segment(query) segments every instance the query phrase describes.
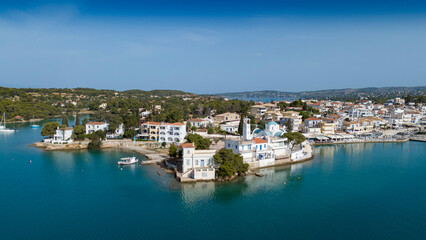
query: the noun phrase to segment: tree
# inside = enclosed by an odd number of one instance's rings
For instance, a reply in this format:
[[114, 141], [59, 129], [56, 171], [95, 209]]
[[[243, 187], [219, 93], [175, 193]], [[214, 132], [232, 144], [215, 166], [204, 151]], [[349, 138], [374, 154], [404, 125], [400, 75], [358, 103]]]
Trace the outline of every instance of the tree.
[[81, 125], [80, 124], [80, 120], [78, 112], [76, 114], [75, 126]]
[[59, 126], [59, 123], [55, 122], [50, 122], [46, 124], [45, 124], [41, 132], [41, 135], [44, 136], [53, 136], [51, 135], [55, 134], [56, 130]]
[[231, 149], [226, 149], [224, 148], [220, 150], [214, 155], [214, 161], [219, 164], [220, 167], [218, 168], [217, 172], [219, 177], [229, 177], [233, 176], [237, 173], [240, 175], [246, 172], [247, 172], [249, 166], [248, 164], [243, 162], [243, 157], [239, 154], [234, 154]]
[[214, 128], [208, 128], [208, 134], [213, 134], [214, 132]]
[[63, 114], [62, 117], [62, 124], [61, 125], [68, 127], [69, 126], [68, 122], [68, 118], [67, 115]]
[[178, 156], [178, 150], [176, 145], [172, 144], [171, 146], [170, 144], [169, 151], [169, 156], [175, 158]]
[[197, 130], [197, 127], [193, 126], [192, 125], [191, 130], [193, 132]]
[[238, 132], [241, 136], [243, 132], [243, 126], [244, 122], [243, 124], [243, 118], [245, 117], [241, 116], [238, 128]]
[[82, 125], [85, 126], [89, 121], [86, 117], [84, 120], [83, 118]]
[[211, 145], [211, 141], [209, 139], [205, 138], [204, 138], [198, 134], [189, 134], [186, 136], [186, 140], [190, 143], [194, 143], [196, 149], [209, 149], [210, 145]]
[[85, 127], [81, 125], [76, 125], [74, 128], [74, 135], [73, 139], [76, 140], [84, 140], [85, 138]]
[[291, 120], [287, 120], [289, 121], [285, 122], [285, 127], [286, 125], [287, 132], [292, 132], [292, 127]]
[[162, 142], [161, 144], [162, 148], [165, 148], [167, 144], [166, 142]]
[[293, 149], [294, 146], [300, 144], [306, 140], [305, 136], [302, 133], [298, 132], [288, 132], [284, 134], [283, 133], [282, 137], [287, 138], [290, 143], [291, 141], [292, 145], [291, 149]]
[[192, 126], [190, 122], [188, 121], [186, 123], [186, 127], [188, 133], [190, 131]]
[[134, 129], [129, 129], [131, 130], [127, 130], [125, 131], [123, 136], [124, 138], [133, 139], [135, 135], [136, 136], [137, 135], [137, 131]]

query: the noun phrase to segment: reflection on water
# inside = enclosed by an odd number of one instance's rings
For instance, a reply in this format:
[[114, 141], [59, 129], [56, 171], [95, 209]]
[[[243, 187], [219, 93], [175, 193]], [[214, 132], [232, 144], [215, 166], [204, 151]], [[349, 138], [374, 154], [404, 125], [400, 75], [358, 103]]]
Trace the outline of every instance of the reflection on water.
[[205, 182], [187, 183], [181, 184], [182, 200], [189, 204], [206, 201], [210, 199], [214, 199], [224, 203], [233, 201], [245, 196], [248, 196], [282, 189], [288, 186], [296, 186], [303, 183], [303, 168], [311, 165], [310, 161], [296, 164], [277, 167], [265, 168], [256, 171], [264, 176], [262, 177], [255, 176], [253, 175], [245, 176], [229, 182]]

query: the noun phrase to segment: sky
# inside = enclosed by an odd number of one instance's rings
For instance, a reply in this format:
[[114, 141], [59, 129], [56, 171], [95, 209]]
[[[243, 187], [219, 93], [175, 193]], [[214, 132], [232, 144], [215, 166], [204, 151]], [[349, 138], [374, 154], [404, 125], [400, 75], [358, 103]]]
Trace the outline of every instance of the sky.
[[313, 0], [266, 0], [198, 1], [182, 0], [171, 1], [163, 0], [118, 1], [108, 0], [96, 1], [2, 0], [0, 6], [0, 85], [5, 87], [64, 88], [84, 87], [121, 90], [134, 89], [150, 90], [155, 89], [166, 89], [181, 90], [196, 93], [215, 93], [264, 90], [303, 91], [326, 89], [426, 85], [426, 1], [368, 0], [349, 1]]

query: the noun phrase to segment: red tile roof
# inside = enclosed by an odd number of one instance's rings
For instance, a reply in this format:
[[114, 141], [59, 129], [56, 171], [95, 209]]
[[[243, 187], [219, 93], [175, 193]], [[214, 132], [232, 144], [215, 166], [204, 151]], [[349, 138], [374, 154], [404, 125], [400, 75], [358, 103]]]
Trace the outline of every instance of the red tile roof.
[[101, 122], [90, 122], [85, 125], [102, 125], [107, 123]]
[[304, 120], [307, 121], [312, 121], [316, 120], [316, 121], [321, 119], [315, 117], [311, 117]]
[[254, 138], [252, 139], [255, 144], [269, 143], [267, 142], [269, 141], [260, 138]]
[[160, 123], [158, 122], [146, 122], [142, 124], [153, 125], [160, 125]]
[[192, 143], [184, 143], [180, 146], [182, 146], [182, 148], [195, 148], [194, 144]]
[[190, 119], [189, 121], [200, 122], [205, 121], [207, 120], [199, 119]]

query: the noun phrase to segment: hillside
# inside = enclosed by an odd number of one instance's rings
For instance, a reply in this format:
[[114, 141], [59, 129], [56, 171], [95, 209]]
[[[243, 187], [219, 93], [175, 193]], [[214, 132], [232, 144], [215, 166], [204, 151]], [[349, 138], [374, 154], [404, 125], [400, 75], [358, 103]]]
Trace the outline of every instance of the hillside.
[[312, 91], [292, 92], [287, 92], [267, 90], [260, 91], [246, 92], [238, 92], [224, 93], [214, 94], [215, 96], [219, 96], [229, 98], [259, 99], [260, 98], [297, 98], [307, 99], [311, 98], [318, 99], [330, 99], [334, 100], [343, 99], [349, 99], [372, 98], [374, 99], [379, 98], [385, 98], [402, 97], [408, 95], [418, 96], [426, 94], [426, 86], [421, 86], [417, 87], [386, 87], [380, 88], [340, 89], [333, 89]]

